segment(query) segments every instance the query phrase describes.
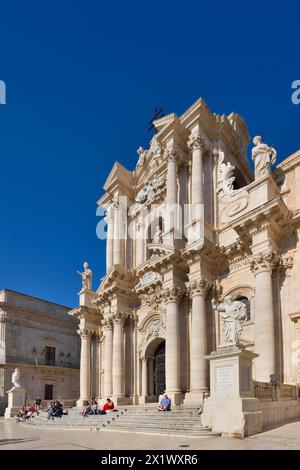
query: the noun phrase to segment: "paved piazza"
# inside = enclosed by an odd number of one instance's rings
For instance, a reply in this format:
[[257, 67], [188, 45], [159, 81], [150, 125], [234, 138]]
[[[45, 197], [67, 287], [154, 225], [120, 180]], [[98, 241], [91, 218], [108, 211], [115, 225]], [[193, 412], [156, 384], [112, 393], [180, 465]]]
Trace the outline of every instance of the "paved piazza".
[[106, 431], [62, 431], [47, 429], [26, 428], [21, 424], [8, 422], [0, 418], [0, 450], [109, 450], [136, 450], [140, 449], [161, 450], [175, 449], [185, 450], [256, 450], [300, 450], [300, 421], [290, 423], [275, 429], [243, 439], [212, 437], [200, 437], [195, 438], [168, 436]]

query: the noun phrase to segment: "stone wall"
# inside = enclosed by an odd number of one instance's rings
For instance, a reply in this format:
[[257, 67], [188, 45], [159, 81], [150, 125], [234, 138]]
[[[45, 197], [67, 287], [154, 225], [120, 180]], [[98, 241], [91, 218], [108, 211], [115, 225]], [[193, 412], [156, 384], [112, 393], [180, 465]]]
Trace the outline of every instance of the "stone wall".
[[291, 420], [298, 419], [300, 418], [300, 399], [296, 400], [284, 400], [274, 401], [268, 402], [260, 401], [260, 409], [262, 413], [262, 427], [263, 431], [269, 428], [274, 427], [277, 425], [281, 425]]
[[26, 402], [32, 404], [38, 396], [42, 399], [44, 399], [45, 384], [53, 385], [53, 399], [64, 400], [68, 400], [77, 399], [79, 395], [79, 369], [66, 368], [46, 366], [34, 366], [22, 364], [9, 364], [0, 368], [0, 415], [3, 415], [7, 404], [7, 395], [6, 391], [11, 388], [11, 376], [16, 366], [21, 370], [21, 383], [26, 391]]

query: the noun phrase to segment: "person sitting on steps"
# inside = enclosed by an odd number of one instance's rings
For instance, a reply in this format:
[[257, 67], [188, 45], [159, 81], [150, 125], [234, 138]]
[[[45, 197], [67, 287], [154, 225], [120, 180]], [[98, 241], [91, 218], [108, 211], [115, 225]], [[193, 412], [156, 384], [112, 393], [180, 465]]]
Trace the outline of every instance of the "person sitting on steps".
[[114, 404], [110, 398], [107, 398], [107, 400], [103, 407], [103, 410], [106, 412], [116, 412], [119, 410], [115, 409]]
[[171, 399], [166, 395], [168, 394], [164, 393], [162, 399], [161, 398], [160, 404], [158, 408], [158, 411], [171, 411]]

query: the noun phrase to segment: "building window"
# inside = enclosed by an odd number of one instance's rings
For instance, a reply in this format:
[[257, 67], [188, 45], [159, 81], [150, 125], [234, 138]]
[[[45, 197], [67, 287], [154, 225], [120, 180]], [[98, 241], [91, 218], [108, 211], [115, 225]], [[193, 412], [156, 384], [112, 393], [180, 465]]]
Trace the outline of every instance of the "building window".
[[50, 347], [46, 346], [45, 349], [45, 365], [51, 366], [55, 366], [55, 358], [56, 348], [54, 347]]
[[237, 298], [234, 300], [243, 302], [246, 306], [247, 310], [247, 317], [246, 321], [252, 320], [251, 319], [251, 312], [250, 301], [247, 297], [243, 296]]
[[47, 400], [52, 400], [53, 398], [53, 385], [51, 384], [45, 384], [44, 389], [44, 399]]

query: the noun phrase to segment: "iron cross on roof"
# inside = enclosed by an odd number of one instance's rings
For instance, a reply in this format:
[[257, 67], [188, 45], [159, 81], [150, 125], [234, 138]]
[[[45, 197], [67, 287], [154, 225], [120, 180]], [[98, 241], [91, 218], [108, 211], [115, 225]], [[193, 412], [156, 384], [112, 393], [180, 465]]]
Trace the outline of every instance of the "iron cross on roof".
[[156, 133], [156, 130], [154, 125], [153, 122], [158, 119], [166, 115], [165, 114], [164, 108], [159, 108], [161, 109], [155, 108], [154, 112], [154, 116], [152, 118], [148, 123], [152, 125], [148, 128], [149, 133], [153, 128]]

